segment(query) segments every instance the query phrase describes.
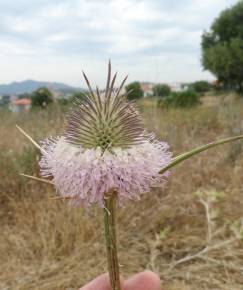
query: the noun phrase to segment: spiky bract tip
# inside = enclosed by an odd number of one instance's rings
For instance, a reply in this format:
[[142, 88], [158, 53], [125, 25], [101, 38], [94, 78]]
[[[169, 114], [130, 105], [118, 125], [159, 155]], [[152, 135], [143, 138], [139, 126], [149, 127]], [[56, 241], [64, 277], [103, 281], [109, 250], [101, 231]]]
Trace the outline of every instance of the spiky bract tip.
[[102, 94], [97, 87], [95, 91], [92, 88], [85, 74], [83, 74], [89, 90], [84, 96], [84, 100], [77, 100], [67, 116], [67, 123], [65, 135], [66, 141], [72, 144], [86, 148], [95, 148], [100, 147], [103, 151], [118, 147], [123, 148], [128, 148], [143, 141], [143, 127], [141, 118], [133, 103], [127, 100], [126, 94], [122, 94], [122, 89], [127, 77], [122, 82], [119, 88], [115, 90], [114, 86], [117, 74], [111, 79], [111, 66], [109, 61], [107, 82], [105, 91]]

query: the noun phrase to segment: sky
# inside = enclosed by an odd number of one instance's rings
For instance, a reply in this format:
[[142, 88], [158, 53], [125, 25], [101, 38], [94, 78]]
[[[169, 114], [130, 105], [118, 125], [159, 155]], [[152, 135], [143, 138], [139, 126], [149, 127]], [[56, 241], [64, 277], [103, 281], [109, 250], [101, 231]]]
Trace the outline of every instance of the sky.
[[128, 83], [134, 80], [166, 83], [177, 82], [189, 82], [201, 79], [213, 79], [212, 75], [208, 72], [203, 71], [200, 60], [201, 56], [200, 43], [203, 31], [208, 30], [212, 22], [222, 10], [235, 4], [237, 0], [78, 0], [0, 0], [0, 84], [29, 79], [44, 81], [58, 81], [74, 86], [85, 87], [81, 72], [85, 70], [90, 80], [99, 86], [104, 87], [105, 83], [108, 59], [111, 59], [113, 70], [118, 71], [120, 79], [129, 73]]

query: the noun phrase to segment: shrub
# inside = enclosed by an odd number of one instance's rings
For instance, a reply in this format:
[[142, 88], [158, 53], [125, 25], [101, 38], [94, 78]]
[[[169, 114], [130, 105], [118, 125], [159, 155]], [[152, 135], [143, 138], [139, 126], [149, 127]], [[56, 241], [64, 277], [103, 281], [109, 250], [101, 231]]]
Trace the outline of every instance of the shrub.
[[203, 80], [201, 81], [197, 81], [191, 84], [190, 86], [191, 90], [193, 90], [198, 93], [204, 93], [209, 91], [212, 87], [212, 85], [207, 81], [203, 81]]
[[164, 84], [158, 84], [154, 86], [153, 91], [153, 95], [156, 96], [161, 97], [165, 97], [169, 95], [170, 95], [171, 91], [170, 87], [168, 85]]
[[167, 97], [162, 100], [159, 100], [158, 104], [164, 106], [168, 108], [173, 107], [178, 107], [189, 108], [194, 106], [200, 103], [200, 98], [198, 94], [195, 91], [191, 90], [186, 90], [188, 91], [178, 92], [174, 92]]
[[40, 107], [44, 108], [45, 107], [49, 104], [53, 102], [53, 96], [51, 92], [47, 88], [43, 87], [38, 89], [31, 94], [31, 99], [32, 107]]
[[134, 100], [141, 99], [143, 96], [143, 92], [142, 90], [139, 82], [134, 82], [129, 84], [125, 87], [126, 93], [130, 92], [129, 93], [127, 97], [130, 100]]

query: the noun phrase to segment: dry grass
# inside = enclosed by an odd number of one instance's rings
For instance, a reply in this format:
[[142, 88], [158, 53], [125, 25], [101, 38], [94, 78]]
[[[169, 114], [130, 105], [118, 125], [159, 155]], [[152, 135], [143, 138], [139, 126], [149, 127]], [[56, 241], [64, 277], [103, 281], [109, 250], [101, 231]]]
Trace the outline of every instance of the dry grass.
[[[140, 203], [131, 203], [119, 210], [119, 253], [123, 276], [127, 276], [147, 268], [157, 271], [160, 275], [166, 290], [201, 290], [206, 289], [239, 290], [243, 289], [243, 243], [242, 239], [243, 209], [243, 189], [242, 185], [243, 151], [242, 143], [238, 142], [206, 152], [183, 164], [173, 171], [166, 192], [154, 191], [144, 197]], [[15, 129], [16, 122], [37, 140], [51, 134], [55, 134], [62, 131], [63, 113], [57, 108], [47, 111], [35, 112], [21, 116], [0, 112], [0, 190], [1, 202], [0, 215], [1, 219], [0, 254], [1, 259], [0, 276], [0, 289], [39, 290], [76, 289], [92, 278], [106, 270], [105, 250], [103, 235], [102, 211], [95, 208], [88, 212], [79, 208], [71, 208], [63, 202], [50, 200], [49, 197], [56, 194], [51, 186], [27, 180], [18, 176], [18, 172], [24, 172], [28, 174], [38, 174], [38, 153]], [[214, 107], [201, 107], [190, 110], [161, 111], [150, 105], [146, 110], [143, 106], [144, 119], [148, 127], [156, 132], [159, 137], [168, 140], [175, 154], [224, 136], [230, 136], [243, 132], [243, 103], [238, 99], [235, 103]], [[195, 193], [200, 189], [200, 194]]]

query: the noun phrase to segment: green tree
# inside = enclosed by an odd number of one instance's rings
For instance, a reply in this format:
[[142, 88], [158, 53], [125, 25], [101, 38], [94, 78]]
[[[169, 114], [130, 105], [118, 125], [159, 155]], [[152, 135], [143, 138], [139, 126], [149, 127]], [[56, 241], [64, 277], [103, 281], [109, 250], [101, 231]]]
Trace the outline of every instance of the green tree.
[[202, 37], [202, 63], [205, 69], [210, 71], [217, 77], [219, 81], [224, 87], [238, 90], [242, 92], [243, 90], [243, 1], [241, 0], [235, 5], [223, 11], [213, 23], [210, 30], [204, 33]]
[[139, 99], [143, 97], [143, 92], [142, 90], [139, 82], [135, 82], [128, 84], [125, 88], [126, 93], [128, 93], [127, 99], [128, 98], [130, 100], [134, 100]]
[[53, 96], [51, 92], [47, 88], [43, 87], [42, 87], [33, 92], [30, 97], [31, 97], [31, 101], [32, 107], [40, 107], [44, 108], [45, 107], [51, 103], [53, 102]]
[[209, 91], [212, 87], [212, 85], [207, 81], [205, 81], [201, 80], [203, 81], [197, 81], [189, 85], [189, 87], [193, 90], [198, 93], [204, 93]]
[[158, 84], [154, 86], [153, 89], [153, 94], [154, 96], [165, 97], [169, 95], [170, 95], [171, 91], [170, 87], [168, 85], [164, 84]]

